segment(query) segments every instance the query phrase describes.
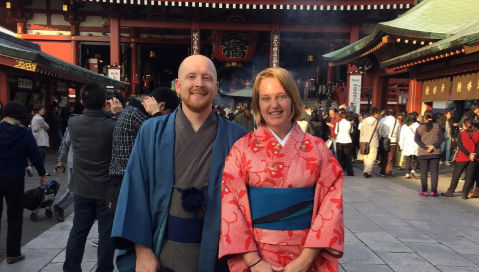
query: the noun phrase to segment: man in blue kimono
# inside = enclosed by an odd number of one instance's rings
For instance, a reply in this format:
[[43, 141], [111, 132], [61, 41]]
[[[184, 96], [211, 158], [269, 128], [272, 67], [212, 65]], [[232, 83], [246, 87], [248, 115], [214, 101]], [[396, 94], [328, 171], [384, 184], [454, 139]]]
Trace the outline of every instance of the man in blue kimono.
[[228, 271], [227, 263], [218, 261], [218, 248], [221, 214], [221, 178], [225, 160], [233, 144], [248, 132], [238, 125], [219, 117], [212, 109], [212, 102], [218, 91], [218, 86], [216, 70], [210, 59], [200, 55], [194, 55], [185, 59], [180, 66], [175, 84], [176, 90], [182, 99], [182, 104], [172, 114], [150, 119], [144, 122], [140, 130], [128, 163], [121, 190], [112, 232], [112, 242], [120, 251], [117, 258], [118, 271], [179, 271], [183, 272], [196, 271]]

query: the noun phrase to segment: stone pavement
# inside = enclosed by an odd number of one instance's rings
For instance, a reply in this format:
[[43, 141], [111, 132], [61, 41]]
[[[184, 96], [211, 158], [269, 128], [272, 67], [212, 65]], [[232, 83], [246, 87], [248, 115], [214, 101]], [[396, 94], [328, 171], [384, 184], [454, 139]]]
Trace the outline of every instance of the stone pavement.
[[[380, 178], [364, 179], [361, 175], [360, 169], [355, 169], [357, 176], [344, 178], [345, 252], [344, 256], [340, 261], [340, 271], [352, 271], [357, 272], [368, 271], [446, 271], [479, 271], [479, 216], [455, 205], [458, 197], [452, 199], [441, 197], [434, 198], [418, 196], [418, 192], [397, 183], [396, 178], [389, 180]], [[26, 255], [26, 260], [8, 266], [5, 261], [0, 264], [0, 272], [35, 271], [50, 272], [61, 271], [65, 255], [65, 248], [72, 223], [72, 215], [63, 223], [59, 223], [24, 246], [22, 250]], [[87, 241], [82, 271], [94, 271], [96, 263], [96, 248], [91, 245], [91, 239], [98, 237], [96, 223]], [[460, 202], [464, 205], [477, 205], [477, 198]]]

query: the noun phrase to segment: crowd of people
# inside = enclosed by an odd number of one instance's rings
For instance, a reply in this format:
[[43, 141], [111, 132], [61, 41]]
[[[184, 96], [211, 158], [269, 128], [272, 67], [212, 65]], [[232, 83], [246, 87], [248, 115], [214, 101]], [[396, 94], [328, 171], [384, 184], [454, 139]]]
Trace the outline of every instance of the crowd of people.
[[[22, 200], [28, 161], [38, 170], [41, 185], [46, 185], [45, 150], [49, 143], [47, 131], [53, 129], [53, 136], [64, 130], [59, 146], [58, 168], [68, 167], [68, 191], [55, 203], [54, 212], [58, 221], [64, 221], [64, 209], [74, 203], [73, 225], [66, 246], [64, 271], [80, 271], [88, 234], [94, 223], [98, 219], [97, 271], [113, 271], [114, 250], [119, 248], [116, 264], [119, 271], [311, 271], [338, 271], [338, 260], [343, 256], [344, 232], [342, 197], [343, 175], [354, 176], [353, 160], [364, 160], [364, 178], [371, 178], [374, 162], [380, 161], [380, 176], [391, 179], [394, 164], [404, 164], [407, 179], [420, 177], [423, 196], [437, 196], [438, 167], [443, 153], [447, 165], [453, 159], [456, 164], [450, 188], [441, 195], [452, 196], [462, 172], [467, 172], [462, 197], [466, 199], [478, 175], [477, 170], [479, 133], [474, 131], [479, 119], [479, 105], [474, 104], [472, 111], [456, 124], [450, 120], [450, 113], [438, 114], [426, 110], [421, 117], [416, 113], [397, 113], [392, 109], [373, 109], [361, 115], [353, 113], [346, 106], [309, 109], [303, 106], [297, 83], [290, 72], [281, 68], [271, 68], [261, 71], [254, 80], [252, 104], [240, 104], [233, 110], [212, 105], [219, 88], [215, 66], [209, 59], [199, 54], [185, 58], [179, 67], [174, 92], [168, 88], [156, 88], [141, 101], [132, 98], [126, 106], [121, 99], [107, 97], [107, 91], [95, 82], [85, 83], [80, 92], [83, 112], [69, 116], [67, 126], [63, 126], [58, 110], [52, 107], [53, 122], [47, 123], [43, 117], [44, 109], [40, 104], [33, 107], [30, 130], [25, 125], [28, 119], [27, 110], [17, 102], [9, 102], [3, 110], [0, 126], [0, 185], [2, 198], [6, 198], [8, 219], [7, 262], [13, 264], [25, 258], [20, 248], [23, 214]], [[431, 189], [429, 194], [428, 179], [431, 174]]]

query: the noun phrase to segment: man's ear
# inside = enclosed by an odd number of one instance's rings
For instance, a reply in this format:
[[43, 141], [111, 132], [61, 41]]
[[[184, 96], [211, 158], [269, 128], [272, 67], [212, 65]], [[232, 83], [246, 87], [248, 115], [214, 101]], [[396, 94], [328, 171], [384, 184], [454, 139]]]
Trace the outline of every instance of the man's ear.
[[160, 111], [164, 111], [166, 107], [166, 103], [165, 102], [162, 102], [158, 103], [158, 104]]

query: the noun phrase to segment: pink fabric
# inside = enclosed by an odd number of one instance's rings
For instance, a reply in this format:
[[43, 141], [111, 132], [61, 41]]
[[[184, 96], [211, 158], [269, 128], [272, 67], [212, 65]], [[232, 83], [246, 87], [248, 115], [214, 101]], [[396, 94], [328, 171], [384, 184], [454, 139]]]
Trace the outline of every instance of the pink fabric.
[[[264, 260], [273, 265], [283, 267], [299, 256], [303, 248], [323, 248], [338, 251], [340, 255], [334, 255], [328, 250], [322, 250], [307, 271], [338, 271], [338, 259], [343, 255], [344, 235], [342, 196], [343, 170], [322, 139], [306, 134], [296, 125], [284, 148], [278, 143], [267, 127], [263, 124], [254, 132], [250, 133], [236, 142], [227, 158], [222, 179], [222, 220], [219, 251], [219, 257], [227, 259], [231, 272], [249, 270], [241, 254], [248, 252], [257, 251]], [[306, 187], [316, 185], [312, 223], [310, 229], [290, 231], [282, 231], [253, 228], [247, 191], [247, 185], [274, 188]]]

